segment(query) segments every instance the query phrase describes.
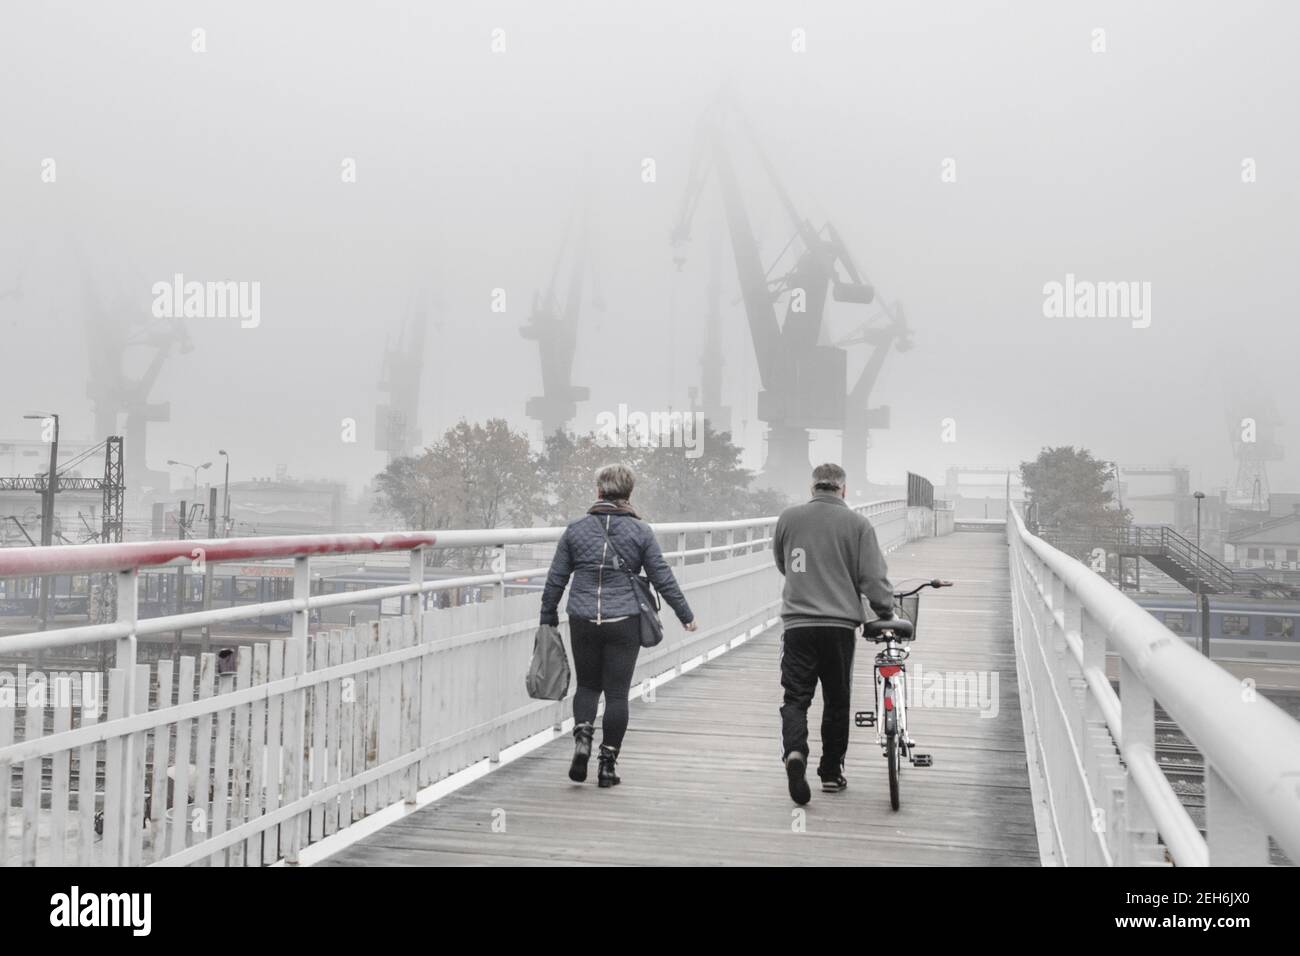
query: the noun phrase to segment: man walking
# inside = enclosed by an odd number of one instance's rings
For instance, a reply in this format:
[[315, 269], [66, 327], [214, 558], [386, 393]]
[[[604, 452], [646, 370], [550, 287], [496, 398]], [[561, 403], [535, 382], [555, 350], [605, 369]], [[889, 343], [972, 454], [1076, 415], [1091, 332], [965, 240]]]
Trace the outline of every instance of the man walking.
[[813, 499], [784, 511], [777, 522], [773, 543], [775, 564], [784, 577], [782, 616], [784, 628], [780, 661], [784, 702], [781, 708], [783, 753], [791, 798], [801, 806], [810, 800], [811, 792], [805, 777], [808, 755], [807, 712], [820, 679], [824, 697], [821, 732], [823, 751], [817, 772], [824, 792], [840, 792], [848, 786], [842, 772], [848, 742], [853, 659], [857, 628], [865, 621], [863, 598], [879, 618], [893, 616], [893, 591], [874, 529], [866, 517], [850, 509], [845, 501], [846, 473], [839, 465], [827, 463], [813, 470]]

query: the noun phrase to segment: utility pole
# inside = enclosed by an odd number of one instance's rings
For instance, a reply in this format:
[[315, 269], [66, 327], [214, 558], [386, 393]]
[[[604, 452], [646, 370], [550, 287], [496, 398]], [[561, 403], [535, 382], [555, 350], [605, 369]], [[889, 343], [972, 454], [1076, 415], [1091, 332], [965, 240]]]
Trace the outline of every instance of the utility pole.
[[1197, 490], [1193, 496], [1196, 501], [1196, 559], [1197, 597], [1198, 616], [1200, 623], [1200, 636], [1201, 652], [1207, 660], [1211, 658], [1210, 647], [1210, 627], [1208, 594], [1204, 593], [1202, 586], [1202, 577], [1200, 568], [1201, 550], [1201, 504], [1205, 496], [1203, 492]]
[[[208, 561], [205, 554], [202, 562], [204, 570], [203, 597], [203, 607], [205, 611], [211, 610], [214, 575], [212, 564]], [[208, 524], [208, 540], [216, 538], [217, 492], [216, 488], [209, 488]], [[201, 653], [207, 653], [211, 634], [210, 625], [205, 623], [202, 630], [202, 640]]]
[[229, 480], [230, 463], [228, 451], [223, 450], [219, 450], [219, 454], [225, 458], [225, 474], [223, 490], [223, 504], [222, 537], [228, 537], [230, 533], [230, 513]]
[[[49, 468], [42, 496], [41, 546], [46, 547], [52, 544], [55, 498], [57, 490], [57, 471], [59, 428], [59, 415], [52, 413], [34, 413], [23, 416], [26, 419], [35, 419], [43, 421], [53, 419], [53, 430], [50, 451]], [[52, 577], [46, 576], [41, 578], [39, 606], [39, 630], [47, 629], [49, 610], [49, 594], [53, 581]]]
[[[176, 588], [176, 614], [183, 614], [185, 581], [184, 565], [177, 567]], [[178, 515], [178, 540], [184, 540], [188, 537], [186, 528], [187, 524], [187, 501], [181, 500]], [[175, 633], [175, 656], [176, 666], [178, 666], [182, 650], [183, 629], [178, 629]]]

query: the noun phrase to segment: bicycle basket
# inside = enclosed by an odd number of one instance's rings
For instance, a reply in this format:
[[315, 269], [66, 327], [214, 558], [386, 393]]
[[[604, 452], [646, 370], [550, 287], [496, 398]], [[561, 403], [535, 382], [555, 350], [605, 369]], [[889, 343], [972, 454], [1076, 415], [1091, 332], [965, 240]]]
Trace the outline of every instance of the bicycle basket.
[[900, 599], [897, 614], [912, 623], [915, 638], [915, 633], [918, 629], [918, 624], [920, 593], [907, 596]]

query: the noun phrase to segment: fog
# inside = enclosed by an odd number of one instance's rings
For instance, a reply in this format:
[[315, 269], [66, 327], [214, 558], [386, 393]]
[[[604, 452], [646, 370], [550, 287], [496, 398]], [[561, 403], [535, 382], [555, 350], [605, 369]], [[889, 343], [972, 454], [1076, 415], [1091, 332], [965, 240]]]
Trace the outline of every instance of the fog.
[[[668, 241], [687, 182], [697, 122], [724, 85], [734, 93], [800, 212], [818, 226], [830, 219], [884, 301], [904, 303], [915, 348], [887, 357], [871, 402], [892, 407], [891, 428], [872, 432], [869, 477], [897, 483], [909, 469], [940, 482], [948, 465], [1020, 462], [1046, 445], [1075, 444], [1122, 463], [1187, 465], [1195, 487], [1219, 488], [1235, 475], [1226, 404], [1231, 389], [1250, 385], [1281, 414], [1276, 440], [1292, 454], [1269, 467], [1273, 490], [1300, 490], [1300, 420], [1293, 401], [1300, 344], [1294, 298], [1300, 212], [1295, 4], [1105, 3], [1088, 5], [929, 3], [234, 3], [8, 4], [0, 22], [0, 296], [0, 356], [0, 439], [38, 437], [31, 410], [59, 411], [65, 436], [97, 440], [87, 388], [91, 313], [149, 319], [155, 283], [186, 279], [260, 282], [260, 319], [186, 318], [194, 349], [166, 360], [151, 398], [170, 402], [170, 420], [150, 427], [149, 466], [209, 460], [229, 448], [235, 480], [274, 473], [345, 480], [355, 492], [386, 463], [373, 435], [383, 343], [415, 304], [431, 313], [418, 421], [427, 442], [460, 419], [503, 418], [536, 432], [523, 407], [542, 387], [536, 344], [520, 336], [535, 291], [546, 286], [576, 196], [588, 197], [594, 264], [607, 310], [584, 307], [572, 380], [592, 390], [571, 426], [591, 431], [601, 410], [685, 408], [699, 374], [712, 238], [720, 232], [716, 182], [707, 183], [681, 271]], [[729, 244], [723, 254], [724, 390], [751, 468], [761, 465], [763, 426], [755, 414], [758, 374]], [[1123, 318], [1047, 317], [1044, 286], [1067, 279], [1150, 283], [1148, 326]], [[744, 145], [735, 145], [739, 174], [765, 265], [793, 232]], [[832, 303], [823, 342], [847, 336], [875, 309]], [[818, 433], [814, 456], [836, 458], [840, 438]], [[342, 440], [344, 419], [357, 422], [356, 442]], [[506, 290], [506, 311], [493, 311], [493, 289]], [[852, 376], [868, 354], [859, 347], [848, 358]]]

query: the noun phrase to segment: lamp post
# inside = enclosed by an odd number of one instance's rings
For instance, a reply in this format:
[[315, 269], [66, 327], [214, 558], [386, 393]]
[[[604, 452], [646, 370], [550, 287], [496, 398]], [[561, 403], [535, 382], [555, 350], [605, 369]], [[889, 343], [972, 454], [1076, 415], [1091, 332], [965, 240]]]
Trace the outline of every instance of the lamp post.
[[[53, 431], [50, 451], [49, 468], [45, 485], [42, 494], [41, 546], [50, 546], [52, 543], [55, 497], [57, 490], [57, 469], [59, 430], [59, 415], [52, 413], [31, 413], [23, 416], [26, 419], [53, 420]], [[49, 593], [53, 579], [47, 576], [41, 578], [39, 608], [40, 630], [46, 630], [49, 608]]]
[[230, 462], [228, 452], [224, 450], [219, 450], [219, 454], [225, 458], [225, 474], [223, 492], [223, 512], [222, 537], [228, 537], [230, 532], [230, 510], [229, 487], [229, 478]]
[[1209, 606], [1208, 595], [1204, 593], [1202, 586], [1202, 576], [1200, 571], [1201, 555], [1201, 503], [1205, 496], [1204, 492], [1196, 491], [1193, 496], [1196, 501], [1196, 553], [1195, 557], [1196, 567], [1197, 597], [1198, 616], [1200, 621], [1200, 635], [1201, 653], [1210, 660], [1210, 635]]
[[198, 470], [211, 468], [211, 461], [198, 465], [194, 465], [176, 460], [168, 460], [167, 463], [170, 466], [179, 466], [193, 469], [193, 487], [197, 492], [197, 474]]
[[1198, 552], [1197, 559], [1199, 564], [1199, 552], [1201, 548], [1201, 503], [1206, 496], [1203, 492], [1196, 491], [1193, 496], [1196, 501], [1196, 541]]

